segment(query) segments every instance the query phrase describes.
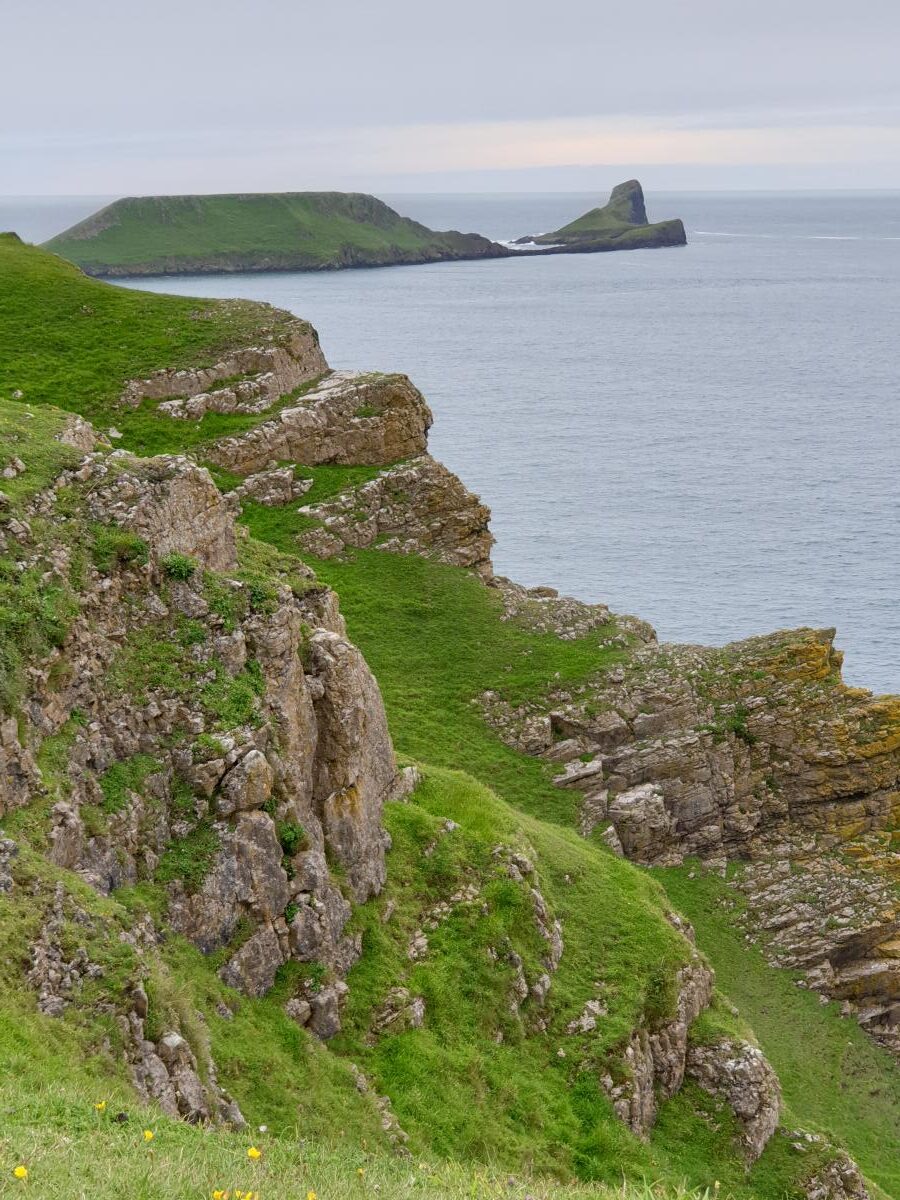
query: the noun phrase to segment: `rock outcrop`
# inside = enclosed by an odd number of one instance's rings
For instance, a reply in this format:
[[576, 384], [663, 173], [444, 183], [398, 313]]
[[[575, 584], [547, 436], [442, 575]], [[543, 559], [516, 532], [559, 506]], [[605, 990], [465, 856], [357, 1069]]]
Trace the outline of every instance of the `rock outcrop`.
[[648, 220], [642, 187], [637, 180], [633, 179], [615, 186], [606, 205], [595, 208], [565, 226], [551, 232], [517, 238], [516, 245], [541, 253], [586, 253], [630, 249], [681, 246], [686, 244], [685, 228], [680, 218], [651, 224]]
[[425, 401], [406, 376], [335, 372], [272, 417], [242, 435], [222, 439], [210, 448], [207, 458], [216, 465], [246, 476], [283, 460], [313, 466], [321, 463], [386, 465], [424, 453], [432, 416]]
[[[237, 554], [233, 516], [205, 470], [178, 457], [142, 460], [119, 452], [89, 456], [33, 503], [32, 514], [52, 514], [60, 491], [82, 495], [85, 510], [113, 548], [82, 577], [81, 612], [47, 662], [32, 667], [23, 723], [4, 723], [2, 745], [8, 771], [2, 811], [33, 801], [45, 788], [53, 802], [46, 833], [51, 861], [78, 873], [101, 892], [148, 879], [166, 885], [168, 922], [205, 952], [224, 951], [223, 981], [250, 995], [264, 995], [285, 961], [316, 962], [330, 974], [309, 1002], [310, 1027], [326, 1036], [338, 1028], [343, 977], [359, 953], [359, 939], [344, 933], [352, 908], [328, 862], [345, 874], [351, 900], [362, 901], [377, 893], [384, 880], [385, 840], [379, 815], [397, 777], [381, 694], [360, 652], [347, 641], [333, 595], [312, 582], [297, 594], [278, 580], [254, 587], [233, 577]], [[135, 1075], [149, 1095], [194, 1120], [214, 1112], [187, 1077], [196, 1067], [187, 1050], [154, 1051], [131, 1017]], [[61, 1012], [75, 983], [92, 969], [86, 957], [64, 958], [55, 935], [59, 914], [35, 946], [35, 984], [49, 1013]], [[54, 737], [66, 748], [57, 775], [41, 778], [32, 749]], [[69, 548], [59, 543], [57, 569], [66, 569]]]
[[299, 546], [315, 556], [329, 558], [350, 548], [376, 547], [382, 551], [420, 555], [449, 564], [474, 569], [480, 576], [491, 577], [490, 551], [494, 540], [488, 529], [490, 512], [462, 483], [458, 477], [428, 455], [421, 455], [379, 474], [376, 478], [322, 503], [301, 507], [300, 513], [321, 522], [321, 526], [298, 534]]
[[748, 1043], [725, 1039], [711, 1044], [693, 1045], [688, 1052], [686, 1070], [689, 1077], [713, 1095], [725, 1100], [734, 1113], [741, 1130], [741, 1140], [748, 1160], [753, 1163], [760, 1155], [777, 1127], [781, 1102], [780, 1086], [776, 1074], [760, 1050]]
[[327, 366], [315, 329], [305, 321], [294, 319], [280, 327], [274, 344], [242, 348], [233, 351], [211, 366], [192, 369], [166, 369], [158, 371], [144, 379], [129, 381], [119, 400], [124, 407], [136, 408], [146, 400], [163, 402], [159, 407], [167, 416], [198, 420], [207, 412], [260, 412], [282, 397], [326, 372]]

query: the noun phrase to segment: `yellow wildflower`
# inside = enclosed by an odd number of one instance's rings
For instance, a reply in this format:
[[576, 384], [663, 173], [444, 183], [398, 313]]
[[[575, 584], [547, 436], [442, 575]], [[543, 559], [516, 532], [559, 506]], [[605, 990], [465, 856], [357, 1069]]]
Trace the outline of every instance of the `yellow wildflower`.
[[104, 1099], [95, 1103], [94, 1107], [97, 1112], [102, 1113], [104, 1112], [107, 1106], [107, 1103]]
[[258, 1160], [261, 1156], [261, 1151], [254, 1146], [250, 1146], [247, 1151], [247, 1157], [254, 1161]]
[[359, 1167], [358, 1169], [357, 1167], [357, 1173], [358, 1177], [362, 1178], [365, 1174], [365, 1170], [363, 1167]]
[[154, 1136], [153, 1130], [148, 1129], [143, 1130], [143, 1137], [145, 1142], [149, 1142], [153, 1140]]
[[14, 1177], [20, 1180], [27, 1180], [28, 1176], [28, 1170], [26, 1166], [20, 1164], [14, 1168], [13, 1173]]
[[212, 1200], [227, 1200], [227, 1192], [223, 1189], [217, 1189], [212, 1192]]
[[307, 1194], [306, 1200], [318, 1200], [317, 1195], [314, 1191], [308, 1191]]

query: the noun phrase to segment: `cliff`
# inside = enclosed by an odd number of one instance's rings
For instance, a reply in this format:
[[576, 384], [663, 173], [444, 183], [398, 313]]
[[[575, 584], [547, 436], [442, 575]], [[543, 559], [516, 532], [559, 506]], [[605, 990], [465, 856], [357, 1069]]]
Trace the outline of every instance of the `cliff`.
[[551, 248], [557, 252], [596, 252], [616, 250], [677, 246], [686, 245], [685, 229], [680, 218], [653, 223], [648, 222], [642, 187], [636, 179], [615, 185], [606, 205], [595, 208], [568, 224], [552, 232], [527, 236], [517, 239], [518, 245]]
[[[893, 809], [896, 715], [890, 703], [842, 688], [829, 638], [803, 632], [720, 652], [659, 647], [644, 622], [493, 577], [487, 509], [427, 453], [429, 406], [406, 376], [330, 373], [310, 326], [272, 310], [138, 296], [84, 278], [56, 259], [11, 241], [0, 244], [0, 448], [3, 494], [0, 498], [0, 940], [0, 1061], [11, 1078], [5, 1120], [35, 1179], [112, 1195], [119, 1186], [219, 1190], [245, 1183], [279, 1192], [288, 1178], [333, 1195], [377, 1183], [403, 1194], [411, 1166], [396, 1170], [391, 1155], [414, 1154], [416, 1195], [467, 1195], [487, 1177], [511, 1195], [585, 1195], [651, 1176], [673, 1197], [718, 1178], [723, 1196], [865, 1197], [860, 1171], [822, 1135], [800, 1133], [812, 1095], [838, 1098], [824, 1130], [851, 1148], [888, 1195], [895, 1190], [895, 1066], [870, 1065], [861, 1078], [869, 1110], [848, 1106], [830, 1054], [815, 1056], [813, 1084], [786, 1056], [780, 1079], [745, 1019], [715, 986], [714, 965], [656, 879], [607, 845], [652, 863], [700, 853], [712, 866], [775, 838], [881, 833]], [[842, 1061], [868, 1044], [857, 1024], [805, 1007], [809, 1038], [836, 1039]], [[141, 1153], [137, 1125], [158, 1131], [156, 1158]], [[257, 1167], [246, 1159], [245, 1121], [262, 1151]], [[45, 319], [22, 337], [29, 304]], [[786, 1018], [809, 996], [785, 999]], [[70, 368], [73, 384], [47, 391]]]
[[353, 193], [310, 192], [128, 198], [119, 200], [48, 241], [47, 248], [80, 265], [88, 274], [108, 277], [242, 271], [315, 270], [407, 264], [505, 256], [509, 251], [479, 235], [435, 231], [400, 215], [373, 196]]

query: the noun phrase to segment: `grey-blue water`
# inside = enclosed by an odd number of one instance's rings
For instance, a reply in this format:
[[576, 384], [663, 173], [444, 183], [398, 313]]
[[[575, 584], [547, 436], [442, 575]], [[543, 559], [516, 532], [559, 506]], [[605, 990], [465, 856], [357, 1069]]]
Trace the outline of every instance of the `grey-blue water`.
[[[406, 370], [425, 393], [437, 417], [430, 445], [493, 509], [496, 569], [528, 584], [542, 583], [649, 618], [663, 638], [717, 643], [794, 624], [837, 625], [848, 681], [900, 692], [900, 479], [900, 411], [896, 340], [900, 324], [900, 194], [691, 194], [649, 195], [650, 217], [683, 216], [691, 244], [680, 249], [315, 274], [201, 277], [139, 282], [144, 288], [212, 296], [238, 295], [268, 300], [313, 320], [332, 365]], [[472, 229], [500, 238], [552, 229], [598, 201], [594, 195], [385, 196], [399, 210], [436, 227]]]

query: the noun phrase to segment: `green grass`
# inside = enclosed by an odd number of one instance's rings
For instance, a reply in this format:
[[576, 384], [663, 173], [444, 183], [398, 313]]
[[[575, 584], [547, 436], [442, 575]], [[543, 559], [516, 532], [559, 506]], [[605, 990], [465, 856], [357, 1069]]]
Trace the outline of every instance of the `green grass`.
[[126, 415], [113, 405], [127, 380], [142, 377], [164, 366], [179, 367], [210, 364], [231, 346], [254, 342], [279, 329], [290, 317], [268, 306], [244, 301], [222, 302], [151, 294], [114, 287], [87, 278], [67, 261], [25, 245], [11, 235], [0, 235], [0, 400], [7, 400], [18, 389], [27, 405], [51, 404], [79, 413], [103, 426], [121, 422]]
[[797, 973], [770, 968], [759, 949], [745, 942], [731, 905], [739, 901], [739, 895], [717, 876], [696, 870], [696, 878], [688, 879], [689, 867], [653, 871], [666, 889], [672, 903], [694, 923], [698, 939], [716, 971], [718, 983], [752, 1026], [761, 1046], [778, 1073], [791, 1116], [804, 1127], [823, 1131], [848, 1148], [868, 1177], [876, 1182], [891, 1196], [900, 1196], [900, 1083], [895, 1060], [865, 1035], [854, 1019], [841, 1019], [837, 1004], [822, 1005], [817, 994], [796, 986]]
[[[372, 550], [356, 552], [348, 562], [308, 559], [318, 577], [337, 590], [350, 635], [363, 651], [384, 693], [394, 743], [401, 753], [431, 764], [466, 770], [525, 811], [574, 825], [576, 797], [550, 783], [552, 772], [545, 764], [507, 748], [486, 724], [474, 699], [491, 688], [516, 704], [545, 688], [550, 681], [575, 684], [622, 659], [621, 651], [600, 647], [598, 634], [568, 642], [500, 620], [501, 597], [465, 571], [420, 559]], [[245, 506], [244, 518], [255, 538], [268, 541], [286, 553], [296, 549], [297, 518], [290, 510]]]
[[501, 252], [479, 235], [435, 232], [395, 212], [374, 197], [357, 193], [310, 192], [300, 193], [150, 197], [121, 199], [49, 241], [46, 246], [95, 274], [151, 274], [205, 270], [304, 269], [426, 261], [447, 257], [481, 256], [487, 251]]

